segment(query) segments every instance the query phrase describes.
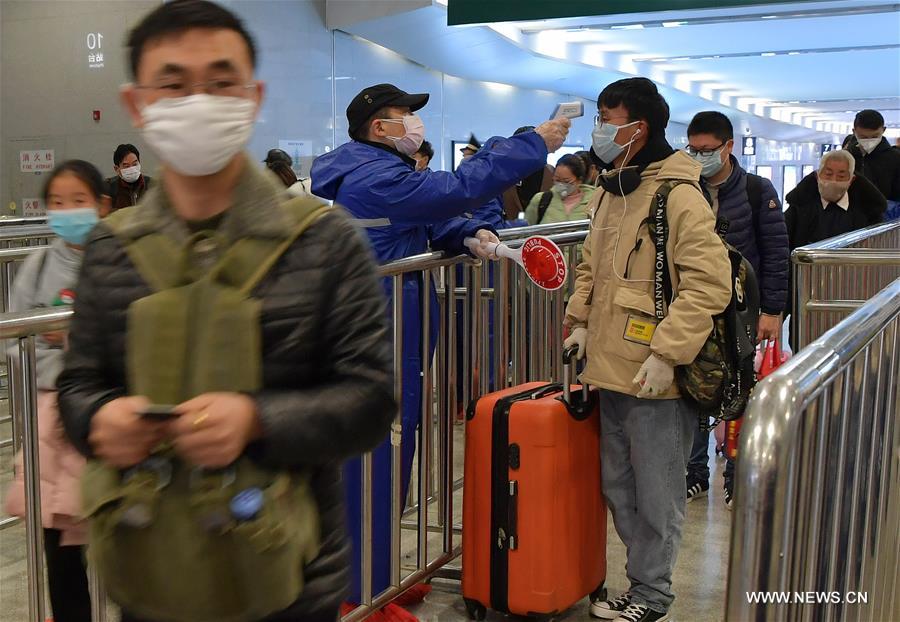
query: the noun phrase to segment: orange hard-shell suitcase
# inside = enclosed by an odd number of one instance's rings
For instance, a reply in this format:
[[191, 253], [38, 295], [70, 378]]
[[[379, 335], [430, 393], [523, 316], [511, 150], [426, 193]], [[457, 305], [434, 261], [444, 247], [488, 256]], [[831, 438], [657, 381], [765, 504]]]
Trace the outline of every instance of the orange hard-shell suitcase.
[[488, 608], [501, 612], [549, 619], [586, 597], [605, 598], [607, 509], [601, 492], [599, 418], [595, 395], [584, 391], [563, 392], [563, 385], [533, 382], [484, 396], [467, 413], [463, 523], [462, 591], [470, 618], [483, 620]]

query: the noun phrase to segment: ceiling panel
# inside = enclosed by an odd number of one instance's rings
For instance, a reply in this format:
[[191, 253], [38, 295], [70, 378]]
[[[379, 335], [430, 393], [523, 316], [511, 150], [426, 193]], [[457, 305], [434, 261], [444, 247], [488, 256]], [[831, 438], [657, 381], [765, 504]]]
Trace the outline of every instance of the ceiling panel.
[[[447, 27], [445, 8], [433, 6], [355, 25], [351, 32], [391, 49], [422, 64], [461, 77], [571, 93], [593, 100], [604, 85], [626, 76], [645, 75], [660, 84], [671, 103], [674, 120], [685, 122], [698, 110], [719, 109], [771, 133], [771, 137], [826, 141], [849, 130], [846, 126], [859, 109], [871, 107], [882, 111], [890, 125], [900, 124], [900, 4], [878, 0], [841, 1], [780, 4], [776, 7], [752, 7], [567, 19], [481, 26]], [[635, 19], [656, 26], [637, 29]], [[869, 14], [832, 14], [864, 10]], [[692, 23], [701, 18], [715, 23]]]

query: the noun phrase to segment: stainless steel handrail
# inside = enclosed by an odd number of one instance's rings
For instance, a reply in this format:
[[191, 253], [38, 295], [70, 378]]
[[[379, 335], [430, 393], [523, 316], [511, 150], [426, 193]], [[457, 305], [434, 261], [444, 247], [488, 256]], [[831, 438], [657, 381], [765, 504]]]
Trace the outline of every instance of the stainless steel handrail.
[[791, 256], [793, 276], [793, 306], [791, 310], [791, 326], [794, 345], [801, 348], [836, 324], [844, 315], [832, 304], [838, 301], [865, 301], [900, 275], [900, 221], [892, 221], [851, 232], [794, 250]]
[[0, 242], [16, 239], [40, 238], [51, 237], [55, 235], [50, 227], [45, 225], [15, 225], [2, 228], [0, 228]]
[[804, 249], [815, 251], [820, 250], [827, 250], [851, 248], [855, 245], [884, 235], [890, 233], [900, 231], [900, 220], [888, 221], [890, 222], [881, 223], [857, 230], [853, 231], [802, 247]]
[[48, 218], [44, 217], [0, 217], [0, 228], [15, 226], [32, 225], [37, 225], [46, 224]]
[[502, 240], [516, 239], [529, 237], [535, 235], [547, 236], [558, 233], [565, 233], [575, 231], [587, 231], [590, 221], [586, 219], [582, 220], [559, 223], [542, 224], [506, 229], [498, 232], [498, 237]]
[[[900, 328], [900, 278], [757, 385], [748, 407], [740, 441], [726, 611], [727, 621], [860, 620], [896, 620], [900, 575], [896, 574], [900, 557], [900, 487]], [[809, 591], [845, 595], [851, 591], [864, 592], [875, 609], [853, 611], [845, 618], [833, 602], [823, 605], [753, 602], [759, 593], [804, 594]]]
[[879, 249], [863, 248], [841, 249], [824, 249], [818, 250], [807, 247], [802, 247], [795, 250], [791, 255], [795, 263], [809, 264], [852, 265], [893, 265], [900, 264], [900, 249]]

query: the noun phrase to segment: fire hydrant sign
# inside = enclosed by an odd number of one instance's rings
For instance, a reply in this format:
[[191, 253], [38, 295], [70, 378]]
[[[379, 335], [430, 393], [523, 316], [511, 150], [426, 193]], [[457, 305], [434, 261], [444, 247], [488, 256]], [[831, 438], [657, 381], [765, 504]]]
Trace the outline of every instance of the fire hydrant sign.
[[20, 166], [20, 171], [24, 173], [32, 173], [48, 172], [53, 170], [55, 157], [54, 150], [32, 150], [19, 152]]
[[23, 198], [22, 203], [23, 209], [21, 214], [25, 217], [39, 217], [46, 216], [46, 211], [42, 199], [36, 198]]

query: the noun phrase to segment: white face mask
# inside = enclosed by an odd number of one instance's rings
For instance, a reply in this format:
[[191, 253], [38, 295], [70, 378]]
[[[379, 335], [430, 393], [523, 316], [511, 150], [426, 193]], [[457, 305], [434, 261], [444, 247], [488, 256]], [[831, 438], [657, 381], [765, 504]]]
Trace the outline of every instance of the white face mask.
[[141, 175], [141, 167], [139, 162], [133, 166], [126, 168], [120, 168], [120, 175], [123, 180], [128, 183], [133, 183], [139, 179]]
[[253, 130], [256, 108], [256, 102], [243, 98], [198, 94], [180, 98], [163, 99], [147, 106], [141, 111], [144, 123], [143, 135], [156, 154], [168, 165], [181, 174], [189, 176], [202, 176], [214, 174], [222, 170], [247, 143]]
[[857, 141], [861, 149], [866, 153], [871, 153], [881, 142], [882, 138], [881, 136], [873, 138], [857, 138]]

